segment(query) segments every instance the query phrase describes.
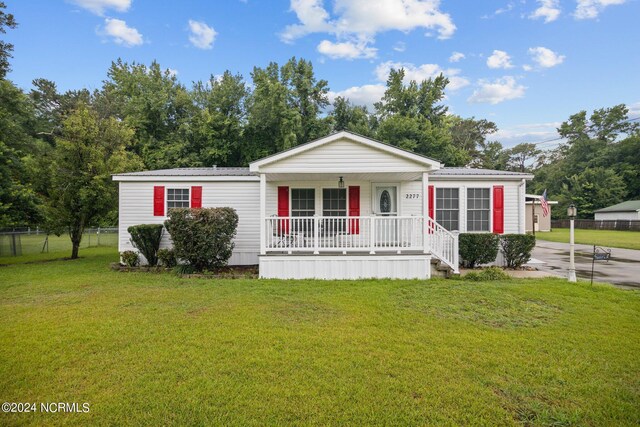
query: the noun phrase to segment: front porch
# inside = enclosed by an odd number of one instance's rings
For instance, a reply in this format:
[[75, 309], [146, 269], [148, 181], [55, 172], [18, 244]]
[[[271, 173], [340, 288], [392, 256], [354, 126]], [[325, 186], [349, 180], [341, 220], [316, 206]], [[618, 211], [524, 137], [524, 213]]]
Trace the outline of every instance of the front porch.
[[310, 278], [333, 279], [382, 278], [429, 278], [432, 257], [446, 264], [454, 272], [458, 271], [458, 234], [451, 233], [436, 223], [430, 210], [429, 173], [440, 168], [439, 162], [352, 134], [337, 134], [253, 163], [249, 168], [260, 175], [260, 278]]

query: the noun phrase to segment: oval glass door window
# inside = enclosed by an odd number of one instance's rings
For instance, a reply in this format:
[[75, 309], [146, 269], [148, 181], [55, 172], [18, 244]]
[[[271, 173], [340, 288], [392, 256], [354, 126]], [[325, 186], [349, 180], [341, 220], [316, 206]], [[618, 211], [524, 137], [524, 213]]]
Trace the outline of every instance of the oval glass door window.
[[384, 190], [381, 194], [380, 199], [380, 212], [383, 213], [389, 213], [391, 210], [391, 197], [388, 191]]

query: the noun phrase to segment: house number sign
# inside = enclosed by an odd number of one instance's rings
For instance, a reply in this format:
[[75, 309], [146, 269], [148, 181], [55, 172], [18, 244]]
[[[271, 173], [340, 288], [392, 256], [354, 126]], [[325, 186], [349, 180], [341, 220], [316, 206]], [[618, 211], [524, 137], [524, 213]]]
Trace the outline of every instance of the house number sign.
[[421, 196], [421, 194], [419, 193], [406, 193], [405, 196], [406, 199], [419, 199]]

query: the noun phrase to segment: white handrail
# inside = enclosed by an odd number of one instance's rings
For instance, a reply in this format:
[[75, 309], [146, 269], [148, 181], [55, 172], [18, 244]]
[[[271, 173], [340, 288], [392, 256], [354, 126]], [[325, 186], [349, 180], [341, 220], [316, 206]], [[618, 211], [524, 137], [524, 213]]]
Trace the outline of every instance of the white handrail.
[[447, 230], [433, 219], [429, 218], [427, 220], [427, 238], [429, 242], [431, 253], [451, 268], [455, 274], [459, 274], [459, 265], [458, 232], [451, 232]]

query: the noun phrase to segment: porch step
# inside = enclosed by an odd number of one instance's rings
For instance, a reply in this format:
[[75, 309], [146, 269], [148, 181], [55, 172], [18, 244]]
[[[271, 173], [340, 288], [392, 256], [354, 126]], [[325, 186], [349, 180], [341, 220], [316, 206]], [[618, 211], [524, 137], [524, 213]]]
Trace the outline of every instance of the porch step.
[[431, 266], [432, 276], [436, 276], [443, 277], [447, 278], [455, 276], [452, 268], [440, 260], [435, 257], [431, 259]]

